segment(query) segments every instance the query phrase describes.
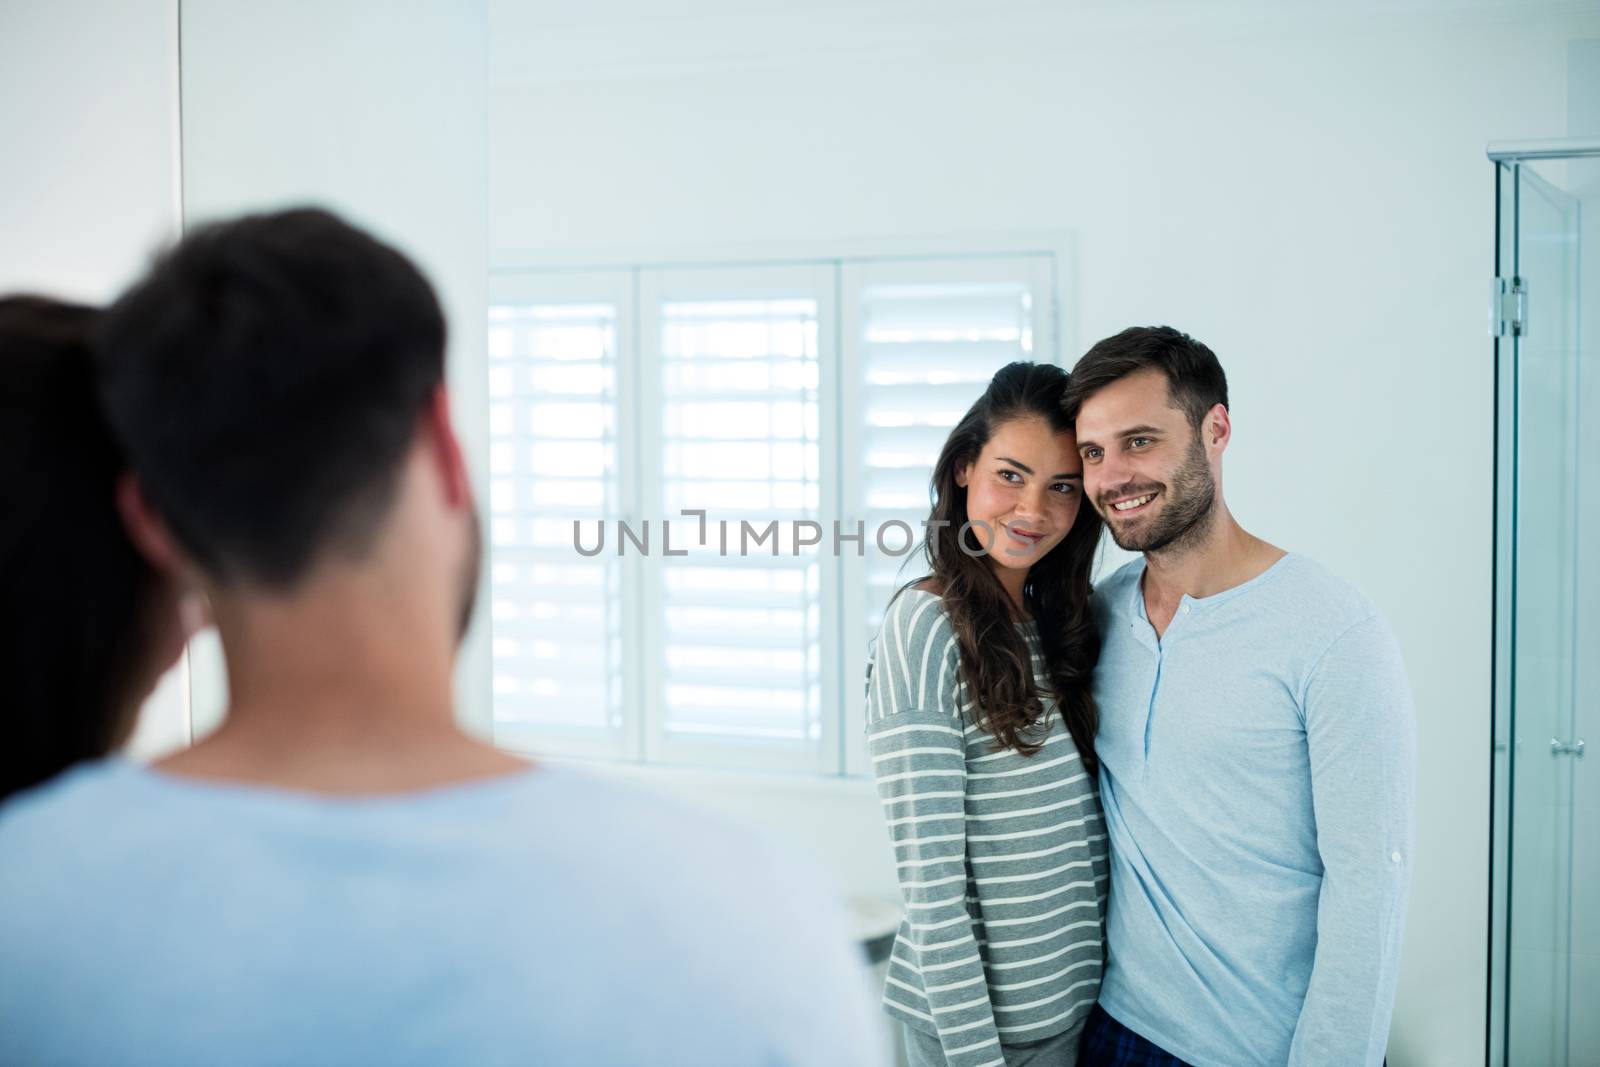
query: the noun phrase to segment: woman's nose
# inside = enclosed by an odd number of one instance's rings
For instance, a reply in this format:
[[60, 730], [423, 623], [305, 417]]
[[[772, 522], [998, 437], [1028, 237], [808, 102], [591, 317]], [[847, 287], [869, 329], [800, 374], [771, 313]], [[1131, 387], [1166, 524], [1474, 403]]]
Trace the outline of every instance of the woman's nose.
[[1044, 500], [1043, 491], [1036, 489], [1030, 489], [1023, 493], [1016, 508], [1016, 514], [1020, 517], [1030, 518], [1042, 515], [1044, 510]]

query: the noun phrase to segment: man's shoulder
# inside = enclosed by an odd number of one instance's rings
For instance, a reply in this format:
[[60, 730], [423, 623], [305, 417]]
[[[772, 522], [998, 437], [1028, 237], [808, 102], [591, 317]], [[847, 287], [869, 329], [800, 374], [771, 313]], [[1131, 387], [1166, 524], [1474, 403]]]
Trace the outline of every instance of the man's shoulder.
[[[668, 908], [676, 930], [701, 938], [709, 922], [731, 941], [760, 944], [777, 957], [810, 960], [814, 953], [807, 940], [847, 937], [839, 888], [818, 862], [749, 821], [684, 798], [674, 791], [622, 777], [573, 772], [563, 787], [566, 798], [584, 809], [567, 829], [578, 840], [574, 848], [557, 852], [575, 866], [608, 873], [623, 856], [629, 869], [650, 873], [645, 878], [612, 888], [617, 898], [639, 909]], [[661, 936], [671, 939], [675, 931], [662, 929]]]
[[127, 767], [117, 758], [80, 763], [49, 780], [10, 798], [0, 805], [0, 854], [44, 844], [59, 847], [64, 834], [71, 834], [76, 827], [97, 824], [107, 813], [127, 810], [125, 793], [128, 785]]
[[[786, 1029], [787, 1021], [812, 1012], [855, 1035], [825, 1038], [839, 1049], [868, 1040], [867, 1016], [851, 985], [856, 976], [850, 930], [838, 882], [813, 857], [796, 850], [744, 816], [694, 800], [655, 781], [627, 773], [611, 773], [555, 767], [543, 807], [558, 796], [563, 807], [542, 814], [563, 821], [561, 846], [543, 856], [539, 877], [604, 889], [605, 922], [624, 931], [627, 947], [615, 954], [645, 961], [703, 956], [708, 944], [738, 946], [764, 960], [757, 973], [728, 978], [722, 969], [689, 968], [671, 997], [714, 998], [761, 1029]], [[807, 1033], [796, 1041], [824, 1040]]]
[[653, 782], [641, 780], [626, 772], [614, 774], [556, 766], [546, 772], [555, 780], [548, 795], [535, 801], [540, 807], [549, 808], [553, 803], [589, 822], [590, 832], [658, 841], [692, 831], [699, 847], [716, 851], [738, 852], [754, 833], [743, 825], [682, 798], [678, 793]]
[[26, 937], [29, 925], [48, 924], [47, 916], [66, 907], [88, 885], [121, 884], [119, 873], [139, 864], [138, 850], [144, 835], [138, 827], [150, 819], [147, 807], [140, 802], [128, 767], [113, 759], [81, 764], [40, 785], [7, 799], [0, 807], [0, 938]]
[[1297, 553], [1288, 553], [1277, 565], [1283, 572], [1281, 581], [1274, 583], [1280, 595], [1294, 603], [1299, 615], [1314, 624], [1316, 630], [1331, 630], [1336, 634], [1379, 614], [1375, 603], [1357, 586], [1314, 559]]
[[800, 859], [753, 825], [710, 806], [695, 803], [674, 790], [624, 774], [608, 774], [562, 767], [550, 769], [552, 788], [534, 801], [544, 819], [557, 810], [567, 814], [569, 832], [579, 830], [585, 852], [596, 852], [604, 844], [624, 850], [635, 862], [659, 862], [659, 872], [681, 871], [685, 885], [701, 885], [704, 878], [718, 875], [736, 881], [812, 870]]
[[1128, 610], [1132, 595], [1131, 591], [1138, 583], [1145, 569], [1145, 563], [1142, 557], [1134, 557], [1108, 576], [1096, 582], [1093, 588], [1093, 599], [1096, 608], [1103, 618], [1110, 613]]
[[1267, 599], [1250, 604], [1251, 624], [1261, 633], [1261, 641], [1279, 649], [1303, 680], [1337, 648], [1355, 642], [1375, 657], [1399, 662], [1398, 642], [1384, 617], [1372, 599], [1350, 581], [1308, 557], [1291, 552], [1270, 571], [1271, 580], [1263, 591]]

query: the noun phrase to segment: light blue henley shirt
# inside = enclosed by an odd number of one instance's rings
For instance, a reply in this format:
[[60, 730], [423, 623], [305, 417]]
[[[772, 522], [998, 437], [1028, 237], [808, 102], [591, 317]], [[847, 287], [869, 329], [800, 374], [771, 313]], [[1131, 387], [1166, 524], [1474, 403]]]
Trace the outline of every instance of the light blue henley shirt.
[[653, 1065], [753, 1064], [822, 1067], [877, 1064], [880, 1047], [863, 962], [849, 942], [842, 910], [823, 880], [761, 839], [645, 790], [554, 766], [406, 795], [333, 797], [172, 777], [116, 759], [84, 766], [0, 806], [0, 1064], [196, 1064]]
[[1197, 1067], [1379, 1065], [1384, 1058], [1396, 981], [1411, 857], [1414, 742], [1408, 685], [1395, 639], [1368, 599], [1303, 556], [1289, 554], [1254, 579], [1212, 597], [1185, 598], [1159, 640], [1144, 610], [1142, 558], [1131, 562], [1096, 589], [1104, 645], [1094, 685], [1101, 720], [1097, 738], [1103, 807], [1111, 846], [1108, 959], [1099, 1002], [1115, 1019]]

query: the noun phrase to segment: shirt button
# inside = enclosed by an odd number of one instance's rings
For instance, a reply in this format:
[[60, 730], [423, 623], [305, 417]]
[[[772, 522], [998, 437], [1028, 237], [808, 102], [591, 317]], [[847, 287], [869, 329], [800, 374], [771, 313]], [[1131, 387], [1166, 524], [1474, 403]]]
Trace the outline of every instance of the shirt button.
[[1184, 614], [1188, 614], [1190, 611], [1190, 605], [1184, 604], [1181, 609]]
[[1402, 858], [1401, 853], [1397, 851], [1391, 852], [1391, 861], [1397, 864], [1401, 862]]

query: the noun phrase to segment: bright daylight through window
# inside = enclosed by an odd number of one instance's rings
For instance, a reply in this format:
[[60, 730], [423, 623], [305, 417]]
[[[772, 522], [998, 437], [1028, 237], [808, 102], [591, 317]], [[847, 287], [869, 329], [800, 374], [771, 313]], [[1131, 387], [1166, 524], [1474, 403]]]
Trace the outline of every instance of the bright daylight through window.
[[608, 270], [504, 270], [493, 277], [489, 318], [490, 540], [495, 738], [507, 748], [632, 761], [863, 774], [860, 701], [870, 638], [895, 587], [918, 575], [930, 471], [945, 437], [997, 368], [1018, 358], [1057, 362], [1054, 252]]

